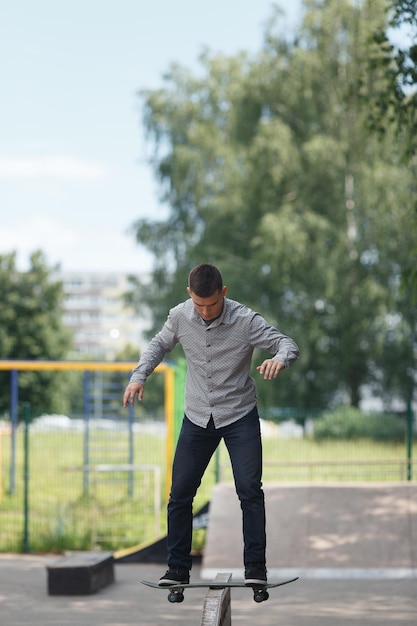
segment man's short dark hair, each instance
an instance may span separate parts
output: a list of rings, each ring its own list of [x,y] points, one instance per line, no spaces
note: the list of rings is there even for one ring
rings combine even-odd
[[[223,289],[223,279],[220,270],[212,264],[202,263],[192,269],[189,275],[188,285],[191,291],[196,295],[202,298],[210,297],[214,293]]]

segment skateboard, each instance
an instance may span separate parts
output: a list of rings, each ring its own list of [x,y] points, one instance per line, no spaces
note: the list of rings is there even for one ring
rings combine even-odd
[[[168,590],[168,601],[172,603],[181,603],[184,599],[184,590],[196,588],[218,589],[229,588],[252,588],[254,601],[258,603],[265,601],[269,598],[268,588],[269,589],[285,585],[296,581],[299,577],[277,583],[255,584],[246,584],[243,582],[200,582],[184,584],[163,585],[140,579],[140,583],[150,587],[162,590]]]

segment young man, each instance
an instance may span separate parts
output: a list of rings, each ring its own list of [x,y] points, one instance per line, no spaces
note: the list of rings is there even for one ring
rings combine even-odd
[[[256,368],[267,381],[276,378],[281,370],[289,366],[297,359],[299,351],[294,341],[266,322],[262,316],[237,302],[226,298],[227,288],[223,283],[219,269],[211,264],[201,264],[190,271],[187,292],[191,298],[171,309],[162,330],[153,338],[135,368],[124,394],[123,405],[134,404],[135,395],[142,401],[146,379],[178,342],[182,345],[187,363],[185,395],[185,414],[174,457],[171,489],[168,507],[168,569],[158,584],[188,583],[192,561],[190,556],[192,537],[192,508],[193,500],[207,466],[220,442],[223,438],[231,460],[236,490],[241,504],[243,522],[245,584],[264,583],[267,579],[265,552],[266,547],[264,494],[262,488],[262,447],[255,384],[249,374],[254,348],[264,349],[272,355]]]

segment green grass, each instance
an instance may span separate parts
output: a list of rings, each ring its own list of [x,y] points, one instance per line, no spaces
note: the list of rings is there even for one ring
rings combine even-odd
[[[82,466],[84,438],[81,432],[47,432],[33,431],[30,435],[29,528],[30,550],[34,552],[59,551],[71,549],[91,549],[96,546],[112,550],[151,540],[165,533],[166,455],[165,437],[154,434],[134,434],[135,464],[159,465],[161,473],[161,496],[160,523],[156,529],[153,502],[154,488],[150,472],[135,473],[133,483],[128,482],[129,473],[121,472],[111,475],[111,482],[100,482],[104,475],[97,475],[95,481],[91,479],[87,494],[84,489]],[[379,443],[368,440],[319,442],[308,439],[282,439],[272,437],[264,439],[264,481],[396,481],[405,479],[405,446],[397,443]],[[14,495],[9,495],[10,437],[2,435],[2,499],[0,503],[1,551],[20,552],[23,548],[23,466],[24,462],[23,434],[19,429],[16,439],[16,487]],[[94,462],[111,463],[126,462],[126,431],[116,431],[91,433],[91,441],[99,445]],[[216,480],[214,458],[207,471],[195,500],[194,509],[198,510],[209,498]],[[227,452],[223,443],[218,454],[222,480],[233,480]],[[195,537],[195,549],[200,548],[205,535],[200,530]]]
[[[263,438],[263,445],[264,464],[263,469],[263,482],[280,481],[358,481],[362,482],[375,481],[400,481],[406,479],[406,456],[405,445],[397,443],[381,443],[368,440],[346,441],[331,441],[317,442],[309,438],[301,439],[291,439]],[[222,445],[220,463],[220,480],[233,480],[226,449]]]
[[[155,536],[155,518],[153,506],[153,483],[149,472],[135,472],[131,484],[127,472],[90,475],[88,490],[84,490],[83,459],[83,433],[74,432],[64,433],[35,432],[30,435],[29,516],[30,547],[32,551],[43,551],[69,549],[90,549],[98,545],[104,548],[113,548],[149,540]],[[21,551],[22,544],[24,484],[23,479],[24,470],[23,433],[19,431],[16,438],[16,467],[15,490],[12,496],[9,492],[10,438],[3,436],[3,497],[0,506],[0,525],[2,529],[2,551]],[[165,497],[165,442],[162,436],[142,434],[134,436],[135,464],[158,465],[161,469],[161,495],[163,502]],[[91,439],[99,442],[101,446],[101,463],[128,462],[126,445],[123,459],[119,453],[127,436],[122,430],[109,433],[92,433]],[[161,510],[161,532],[164,532],[164,517]],[[119,455],[118,460],[110,453],[116,449]],[[97,457],[89,462],[99,462]]]

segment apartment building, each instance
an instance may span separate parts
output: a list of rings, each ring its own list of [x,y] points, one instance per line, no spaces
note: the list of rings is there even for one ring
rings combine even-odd
[[[125,306],[123,296],[129,289],[129,283],[126,274],[102,272],[60,271],[53,277],[62,282],[65,295],[64,304],[64,324],[72,330],[74,339],[74,351],[70,358],[87,357],[93,359],[112,359],[128,344],[138,347],[138,351],[144,347],[143,333],[147,323],[145,319],[138,316],[132,308]]]

